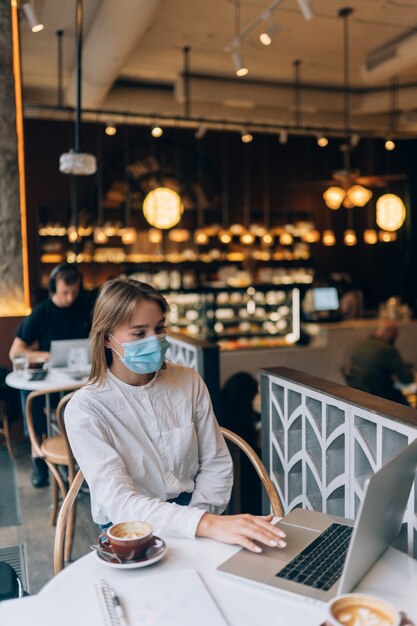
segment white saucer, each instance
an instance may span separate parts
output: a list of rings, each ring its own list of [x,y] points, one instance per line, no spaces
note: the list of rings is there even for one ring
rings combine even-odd
[[[120,563],[108,561],[101,556],[99,552],[95,553],[97,559],[103,564],[109,567],[117,569],[131,569],[145,567],[159,561],[164,555],[166,551],[166,544],[162,539],[154,535],[153,540],[151,544],[146,551],[145,555],[136,560]],[[108,554],[111,554],[110,550]]]

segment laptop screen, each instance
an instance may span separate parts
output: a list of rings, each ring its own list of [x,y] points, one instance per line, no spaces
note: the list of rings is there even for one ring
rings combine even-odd
[[[318,287],[313,289],[313,303],[315,311],[337,311],[339,308],[339,300],[337,291],[335,287]]]

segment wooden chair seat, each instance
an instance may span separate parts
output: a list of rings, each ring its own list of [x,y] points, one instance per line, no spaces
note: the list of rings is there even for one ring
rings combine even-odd
[[[63,435],[56,435],[46,439],[40,444],[40,448],[45,459],[48,460],[52,463],[59,465],[68,465],[68,456],[66,443]]]

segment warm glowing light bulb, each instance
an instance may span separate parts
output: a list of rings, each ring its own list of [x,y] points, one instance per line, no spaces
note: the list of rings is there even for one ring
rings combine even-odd
[[[199,245],[205,245],[209,242],[209,238],[206,233],[202,230],[196,230],[194,238],[195,243]]]
[[[350,202],[355,206],[362,207],[371,199],[373,194],[372,191],[360,185],[354,185],[349,188],[347,192],[347,196]]]
[[[291,245],[293,242],[293,236],[289,233],[285,231],[280,235],[280,236],[279,240],[281,245]]]
[[[249,143],[253,141],[253,136],[252,134],[248,132],[244,132],[241,136],[241,139],[243,143]]]
[[[325,147],[327,146],[329,142],[327,138],[323,136],[319,136],[317,140],[317,143],[319,147]]]
[[[105,129],[105,133],[109,136],[113,136],[117,133],[117,129],[115,125],[114,124],[109,122],[106,126]]]
[[[151,135],[155,138],[158,138],[162,136],[163,134],[163,130],[160,126],[154,125],[151,131]]]
[[[244,245],[249,245],[253,243],[254,241],[254,235],[251,233],[247,231],[248,232],[244,232],[240,237],[240,242]]]
[[[32,29],[31,29],[33,33],[41,32],[44,28],[44,25],[41,23],[38,24],[32,27]]]
[[[379,227],[383,230],[392,232],[398,230],[404,222],[406,215],[406,209],[402,199],[394,194],[384,194],[377,200],[376,207],[376,221]]]
[[[124,227],[126,228],[122,228],[120,232],[121,238],[122,243],[126,245],[130,245],[134,243],[136,241],[137,237],[137,233],[135,228],[131,227]]]
[[[273,242],[273,237],[270,233],[266,233],[262,238],[263,245],[264,244],[268,246],[272,244]]]
[[[162,239],[162,234],[161,230],[160,230],[153,228],[148,230],[148,238],[151,243],[160,243]]]
[[[242,77],[248,74],[249,71],[248,68],[244,67],[242,67],[237,70],[236,69],[236,74],[238,77]]]
[[[396,146],[394,141],[387,139],[385,143],[385,148],[387,151],[391,151],[395,149]]]
[[[272,43],[272,39],[270,35],[266,32],[262,32],[259,37],[260,41],[264,46],[268,46]]]
[[[227,244],[231,242],[232,240],[232,236],[228,231],[224,230],[221,230],[219,234],[219,239],[222,243]]]
[[[336,186],[330,186],[323,194],[323,198],[327,207],[333,210],[339,209],[345,197],[346,193],[344,189],[340,187]]]
[[[364,232],[364,242],[369,245],[373,245],[377,243],[378,239],[378,237],[377,233],[375,229],[366,229]]]
[[[105,232],[103,228],[104,227],[97,226],[94,230],[94,242],[96,243],[100,243],[104,244],[108,242],[108,237]]]
[[[357,239],[355,231],[352,229],[346,229],[344,233],[344,244],[348,246],[353,246],[357,244]]]
[[[329,229],[323,231],[322,240],[323,245],[326,246],[332,246],[336,244],[336,239],[333,230]]]

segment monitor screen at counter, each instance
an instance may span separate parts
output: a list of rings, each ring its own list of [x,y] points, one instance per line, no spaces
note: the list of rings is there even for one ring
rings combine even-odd
[[[317,311],[337,311],[339,308],[339,300],[337,291],[335,287],[319,287],[313,289],[313,299],[314,309]]]

